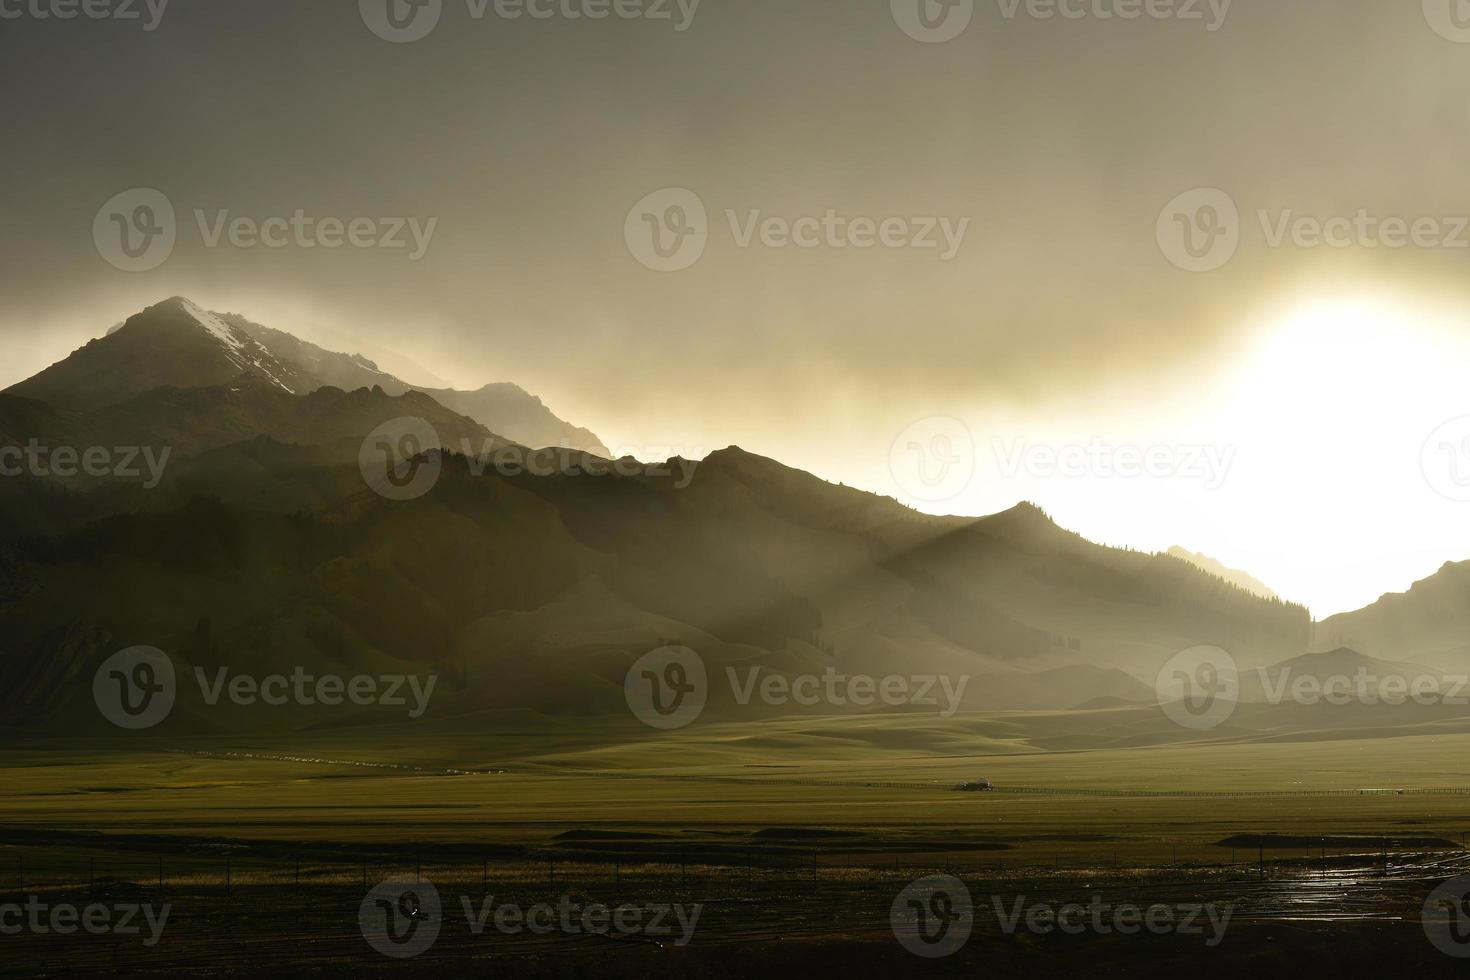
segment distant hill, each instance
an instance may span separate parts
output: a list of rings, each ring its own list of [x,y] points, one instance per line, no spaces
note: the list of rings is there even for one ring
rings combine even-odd
[[[1470,561],[1444,564],[1436,574],[1413,584],[1407,592],[1387,594],[1363,609],[1330,617],[1315,626],[1317,648],[1346,645],[1390,659],[1402,659],[1425,663],[1449,671],[1470,671]]]
[[[1280,599],[1279,595],[1255,577],[1244,571],[1228,567],[1217,560],[1206,555],[1195,553],[1178,546],[1169,548],[1167,554],[1188,562],[1203,570],[1220,578],[1254,595],[1269,599]]]
[[[1308,677],[1323,681],[1332,678],[1430,678],[1437,682],[1443,679],[1442,672],[1424,664],[1386,660],[1365,655],[1351,648],[1339,648],[1329,651],[1303,654],[1259,670],[1245,672],[1241,678],[1240,701],[1257,702],[1269,700],[1273,692],[1281,692],[1283,680],[1288,684],[1295,678]]]

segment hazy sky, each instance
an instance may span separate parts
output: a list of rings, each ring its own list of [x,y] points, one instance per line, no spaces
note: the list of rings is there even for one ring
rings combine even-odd
[[[4,215],[0,231],[0,385],[25,378],[148,303],[176,293],[317,339],[395,350],[460,387],[512,379],[615,448],[695,455],[730,443],[939,512],[988,513],[1031,498],[1089,538],[1148,550],[1179,544],[1242,567],[1323,615],[1362,604],[1470,551],[1470,479],[1470,428],[1440,425],[1470,413],[1470,194],[1470,33],[1450,18],[1451,3],[1368,0],[1067,0],[1020,3],[910,0],[526,0],[542,17],[507,17],[473,0],[444,0],[400,21],[419,40],[391,44],[383,0],[190,0],[92,7],[141,17],[55,19],[53,0],[0,0]],[[135,188],[157,189],[175,213],[173,252],[148,271],[123,272],[100,253],[112,213],[141,220]],[[406,248],[323,246],[318,219],[372,219],[357,237],[370,244],[404,218]],[[293,217],[312,219],[268,247],[228,233],[228,221]],[[1345,218],[1317,245],[1297,219]]]

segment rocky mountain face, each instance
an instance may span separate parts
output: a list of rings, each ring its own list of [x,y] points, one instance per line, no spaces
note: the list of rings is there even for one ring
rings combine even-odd
[[[536,397],[511,384],[494,384],[471,392],[418,388],[378,369],[373,362],[360,356],[328,351],[285,332],[256,324],[237,314],[215,314],[180,296],[153,305],[44,371],[0,393],[0,436],[21,417],[36,419],[39,413],[90,413],[119,406],[161,389],[220,389],[252,391],[263,386],[290,395],[306,396],[323,388],[380,390],[391,397],[422,391],[440,406],[434,414],[468,416],[483,428],[529,447],[565,447],[606,456],[610,453],[595,434],[562,421]],[[239,428],[243,438],[269,430]]]
[[[984,519],[932,517],[731,446],[700,461],[616,461],[571,447],[539,452],[465,411],[509,413],[521,395],[492,387],[465,397],[411,390],[363,359],[324,351],[279,333],[173,299],[131,319],[120,330],[0,397],[0,448],[31,444],[167,449],[172,455],[147,478],[28,472],[0,479],[0,681],[15,724],[54,730],[96,722],[88,691],[73,683],[111,649],[142,644],[167,651],[181,668],[437,673],[445,685],[436,704],[454,724],[475,725],[493,710],[627,718],[623,681],[633,659],[654,648],[678,643],[699,652],[711,679],[710,712],[782,713],[805,708],[749,697],[761,677],[858,676],[944,679],[961,708],[1057,709],[1147,701],[1156,671],[1175,652],[1201,643],[1226,647],[1244,664],[1275,663],[1305,650],[1311,626],[1304,608],[1252,595],[1180,559],[1102,547],[1064,529],[1029,503]],[[229,714],[185,702],[175,723],[201,730],[234,726]],[[376,479],[401,464],[426,478],[399,494]],[[428,425],[411,439],[383,429],[406,418]],[[547,420],[505,414],[524,431]],[[269,723],[290,728],[289,713]]]

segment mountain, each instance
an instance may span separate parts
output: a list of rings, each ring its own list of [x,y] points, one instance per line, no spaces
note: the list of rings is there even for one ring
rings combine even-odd
[[[236,314],[215,314],[180,296],[151,306],[40,373],[5,390],[1,395],[39,402],[55,411],[87,413],[118,406],[158,389],[206,389],[238,385],[241,375],[251,376],[284,393],[302,395],[327,387],[349,391],[378,388],[391,397],[421,391],[457,415],[470,416],[487,430],[527,446],[564,446],[606,457],[611,454],[593,433],[561,421],[537,398],[511,384],[490,385],[475,392],[418,389],[382,371],[364,357],[328,351],[281,331],[254,323]],[[12,417],[23,409],[13,400],[7,407]],[[246,437],[264,431],[244,426]]]
[[[1135,705],[1148,699],[1156,672],[1175,652],[1204,643],[1227,647],[1242,665],[1274,664],[1305,650],[1311,625],[1305,608],[1252,595],[1177,558],[1103,547],[1062,528],[1032,503],[981,519],[921,515],[892,499],[828,483],[797,468],[731,447],[700,461],[617,461],[573,448],[532,450],[456,408],[506,414],[524,394],[494,386],[477,393],[416,392],[359,357],[332,353],[229,314],[220,318],[178,298],[144,311],[113,334],[0,397],[0,444],[151,448],[173,454],[154,479],[29,474],[0,482],[0,717],[28,729],[63,731],[98,722],[86,679],[109,654],[133,644],[165,649],[181,668],[437,674],[445,680],[434,710],[471,732],[494,710],[628,720],[623,677],[640,654],[673,643],[695,648],[708,665],[712,716],[896,710],[893,706],[741,700],[727,677],[826,675],[927,678],[955,682],[956,708],[1069,710],[1080,704]],[[373,481],[369,433],[402,418],[427,420],[434,434],[392,443],[427,480],[405,499]],[[238,714],[195,702],[182,703],[177,724],[196,731],[328,723],[320,716]],[[108,378],[131,364],[140,374]]]
[[[159,387],[191,388],[224,385],[244,374],[254,375],[287,393],[304,393],[319,387],[306,372],[278,358],[247,333],[182,297],[175,297],[148,308],[125,321],[121,328],[89,343],[60,362],[5,390],[4,394],[43,402],[57,409],[85,412],[118,404]]]
[[[532,448],[553,447],[574,449],[607,459],[613,454],[594,433],[561,420],[537,397],[510,383],[488,384],[475,391],[429,388],[423,390],[442,405],[463,415],[479,420],[494,420],[496,431],[504,433],[519,443]]]
[[[1388,678],[1403,678],[1407,681],[1417,678],[1428,678],[1437,684],[1445,680],[1441,672],[1426,665],[1400,661],[1391,661],[1369,656],[1347,647],[1341,647],[1332,650],[1299,655],[1270,666],[1244,672],[1240,679],[1240,701],[1247,702],[1279,701],[1281,692],[1290,690],[1290,686],[1296,679],[1306,677],[1324,683],[1330,678],[1365,678],[1358,685],[1376,689],[1378,680]]]
[[[471,392],[437,388],[418,388],[446,407],[471,418],[521,444],[532,448],[565,447],[609,458],[612,454],[594,433],[559,419],[541,400],[512,383],[496,383]],[[347,389],[376,386],[395,396],[415,387],[379,369],[375,363],[360,355],[331,352],[279,330],[256,324],[236,314],[224,314],[222,320],[256,340],[276,357],[308,374],[318,386],[327,385]]]
[[[1253,576],[1244,571],[1228,567],[1217,560],[1206,555],[1191,552],[1179,546],[1169,548],[1167,554],[1185,561],[1254,595],[1269,599],[1280,599],[1279,595]]]
[[[1449,671],[1470,672],[1470,561],[1444,564],[1436,574],[1413,584],[1407,592],[1388,594],[1363,609],[1333,616],[1315,625],[1316,646],[1327,647],[1347,645],[1389,658],[1417,661]]]
[[[192,456],[231,444],[265,436],[284,443],[321,446],[340,441],[356,452],[365,436],[377,427],[400,418],[421,418],[428,422],[440,439],[426,448],[470,446],[477,451],[509,444],[470,418],[453,413],[422,392],[409,391],[395,397],[378,388],[349,391],[326,386],[301,395],[294,394],[253,373],[241,373],[229,383],[215,386],[159,387],[98,410],[60,412],[41,402],[0,393],[0,445],[22,445],[33,439],[46,446],[131,446],[166,447],[176,457]]]
[[[963,707],[1068,708],[1100,696],[1136,700],[1163,661],[1179,649],[1208,641],[1229,646],[1244,659],[1271,662],[1301,650],[1308,625],[1305,610],[1244,595],[1180,561],[1098,546],[1060,528],[1030,504],[981,520],[927,517],[886,498],[848,489],[732,447],[700,463],[687,483],[658,465],[598,477],[579,470],[591,457],[565,454],[552,473],[482,471],[460,454],[438,453],[441,476],[422,498],[392,502],[366,489],[351,454],[266,440],[231,443],[186,462],[140,506],[39,538],[30,527],[0,535],[23,591],[0,602],[0,701],[14,723],[65,728],[93,717],[87,698],[61,679],[87,675],[107,653],[138,643],[164,648],[183,665],[258,671],[305,663],[311,670],[433,672],[445,679],[436,717],[472,728],[487,711],[512,709],[627,720],[622,678],[637,655],[674,642],[699,651],[715,681],[709,710],[714,717],[875,708],[738,703],[726,673],[968,677]],[[248,726],[267,723],[191,705],[178,724]]]

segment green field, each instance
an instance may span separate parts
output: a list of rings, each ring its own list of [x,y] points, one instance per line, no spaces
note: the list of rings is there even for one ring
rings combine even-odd
[[[346,731],[281,738],[208,739],[181,744],[119,737],[106,745],[32,741],[2,754],[8,791],[0,805],[0,823],[14,830],[78,831],[179,838],[403,846],[478,845],[533,850],[622,853],[720,852],[739,847],[864,860],[907,853],[982,852],[1021,863],[1185,860],[1208,863],[1228,858],[1227,837],[1270,834],[1299,838],[1363,838],[1435,836],[1458,844],[1470,821],[1470,779],[1460,771],[1470,735],[1456,734],[1353,740],[1174,744],[1089,751],[1037,751],[1025,735],[1038,719],[1015,715],[934,719],[905,716],[818,718],[696,727],[673,733],[546,724],[471,737],[410,726],[367,734]],[[982,776],[995,781],[993,793],[954,792],[956,782]]]
[[[19,742],[3,753],[7,791],[0,806],[0,900],[169,903],[168,940],[150,948],[117,936],[79,945],[52,934],[12,938],[16,975],[53,969],[232,975],[242,942],[251,947],[249,974],[281,969],[351,970],[359,975],[436,975],[471,964],[512,976],[546,976],[549,964],[603,976],[735,977],[766,970],[840,969],[853,976],[886,976],[917,963],[894,939],[888,909],[908,883],[938,871],[961,878],[977,897],[974,941],[938,968],[941,975],[1029,975],[1042,965],[1143,975],[1237,976],[1241,970],[1285,971],[1306,956],[1449,976],[1456,964],[1426,943],[1419,912],[1434,884],[1465,870],[1462,835],[1470,826],[1470,780],[1456,772],[1470,736],[1452,734],[1354,740],[1262,740],[1048,751],[1036,744],[1098,719],[1082,712],[1054,715],[819,717],[694,727],[678,732],[503,718],[476,736],[422,726],[264,738]],[[474,935],[459,903],[492,897],[525,905],[569,895],[578,902],[699,902],[706,912],[696,941],[687,946],[567,935]],[[1086,902],[1094,893],[1132,902],[1209,902],[1237,909],[1227,946],[1200,960],[1198,939],[1006,933],[990,899]],[[432,881],[445,899],[442,937],[424,958],[398,964],[369,949],[357,924],[366,889],[391,876]],[[995,781],[994,792],[955,792],[955,783],[983,776]]]

